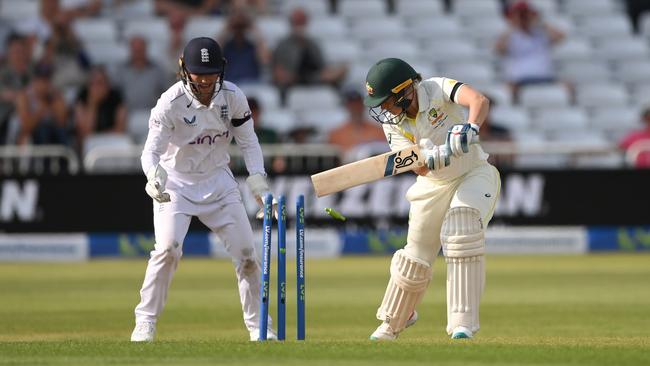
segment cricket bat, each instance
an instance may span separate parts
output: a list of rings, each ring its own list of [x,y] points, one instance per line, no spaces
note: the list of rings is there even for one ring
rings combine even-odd
[[[375,181],[383,178],[403,173],[424,166],[424,160],[420,153],[420,149],[418,145],[413,145],[398,151],[393,151],[378,155],[354,162],[310,176],[317,196],[320,197],[360,185]]]

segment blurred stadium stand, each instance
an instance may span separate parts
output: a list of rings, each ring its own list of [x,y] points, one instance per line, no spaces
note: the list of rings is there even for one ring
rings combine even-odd
[[[574,94],[561,85],[528,86],[521,91],[520,105],[514,105],[501,75],[501,68],[493,50],[494,40],[507,28],[500,0],[451,0],[449,10],[443,0],[289,0],[268,2],[270,13],[257,16],[256,23],[271,49],[288,31],[287,15],[294,6],[304,7],[311,17],[308,30],[321,43],[328,62],[349,64],[349,69],[344,85],[362,91],[366,71],[375,60],[388,56],[401,57],[415,65],[427,77],[440,75],[453,77],[467,82],[494,98],[493,120],[510,129],[514,141],[506,143],[485,143],[487,152],[515,156],[517,167],[588,168],[626,167],[624,153],[617,148],[618,138],[634,129],[640,128],[639,115],[642,108],[650,103],[650,12],[642,14],[639,21],[639,33],[635,34],[622,0],[529,0],[543,15],[544,19],[567,32],[567,39],[553,50],[552,57],[560,76],[573,84]],[[318,160],[319,169],[330,167],[341,159],[335,149],[322,144],[324,135],[344,118],[338,90],[327,87],[303,87],[290,90],[284,107],[276,87],[270,84],[267,69],[262,83],[239,85],[247,95],[257,97],[262,106],[264,124],[284,135],[298,127],[307,126],[317,129],[315,141],[306,145],[264,146],[268,155],[306,157],[295,160],[311,166]],[[167,19],[154,15],[154,0],[132,1],[122,9],[104,8],[99,16],[74,20],[74,28],[93,62],[114,67],[128,57],[128,37],[142,34],[150,43],[150,53],[157,58],[171,58],[165,50],[171,36]],[[137,172],[141,145],[146,137],[148,111],[129,111],[128,135],[118,138],[102,136],[95,142],[87,141],[80,150],[58,146],[0,146],[0,159],[3,173],[20,173],[19,162],[29,155],[41,159],[51,154],[56,161],[66,160],[65,169],[72,173],[84,170],[92,172],[104,171]],[[0,0],[0,19],[7,24],[15,25],[38,14],[38,0]],[[183,31],[184,41],[197,36],[216,36],[226,22],[225,15],[202,15],[189,19]],[[235,148],[234,161],[239,156]]]

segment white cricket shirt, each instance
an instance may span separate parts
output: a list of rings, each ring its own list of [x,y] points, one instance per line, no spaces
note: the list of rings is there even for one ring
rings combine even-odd
[[[398,125],[383,124],[383,128],[392,151],[403,149],[414,144],[418,144],[421,139],[428,138],[436,145],[445,145],[447,132],[453,125],[467,123],[463,106],[456,104],[455,98],[463,83],[449,78],[439,77],[434,77],[415,84],[419,109],[415,119],[408,118],[404,115]],[[451,156],[451,165],[434,172],[429,172],[428,176],[434,179],[443,180],[453,179],[467,172],[481,161],[487,160],[488,156],[478,144],[472,144],[469,152],[457,158]]]
[[[262,152],[254,130],[250,111],[245,94],[234,84],[225,80],[221,90],[213,98],[209,106],[205,106],[192,96],[180,80],[162,94],[152,111],[149,121],[149,132],[141,158],[142,167],[145,173],[153,166],[159,163],[168,173],[170,183],[189,199],[196,202],[208,200],[215,191],[216,180],[220,171],[227,170],[230,159],[228,149],[233,137],[242,151],[249,174],[265,174],[264,170]]]

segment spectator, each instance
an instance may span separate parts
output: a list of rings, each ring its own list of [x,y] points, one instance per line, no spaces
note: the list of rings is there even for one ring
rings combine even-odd
[[[503,126],[497,121],[493,121],[493,114],[494,108],[497,104],[494,98],[490,97],[489,95],[485,95],[490,101],[491,108],[489,113],[481,126],[480,137],[481,142],[511,142],[511,135],[509,129]],[[503,155],[489,154],[488,162],[498,167],[512,166],[513,158],[511,155]]]
[[[348,119],[344,124],[330,132],[328,138],[328,143],[338,146],[344,154],[361,145],[380,142],[384,150],[387,150],[385,134],[379,124],[370,121],[367,113],[367,109],[363,104],[363,97],[358,91],[349,91],[344,94],[344,101],[348,114]]]
[[[264,14],[268,13],[268,5],[266,0],[230,0],[230,8],[246,8],[253,12],[257,15]]]
[[[264,122],[262,118],[262,111],[261,106],[257,99],[253,97],[249,97],[248,100],[249,107],[251,111],[251,115],[254,125],[254,129],[260,144],[274,144],[282,142],[278,134],[275,130],[264,126]],[[284,157],[276,155],[277,156],[269,156],[269,160],[265,154],[265,166],[269,166],[271,171],[275,173],[281,173],[287,170],[287,163]]]
[[[641,118],[644,125],[644,128],[630,133],[621,140],[618,146],[629,154],[632,154],[631,158],[635,167],[640,168],[650,168],[650,107],[644,109],[641,115]]]
[[[626,5],[626,9],[632,23],[635,32],[638,33],[641,31],[640,27],[639,20],[642,13],[650,11],[650,2],[647,0],[625,0]]]
[[[220,0],[155,0],[155,13],[167,16],[171,13],[181,13],[186,17],[199,15],[218,14],[222,5]]]
[[[280,41],[272,56],[272,75],[274,83],[279,87],[284,97],[288,88],[294,85],[301,85],[325,83],[330,84],[338,84],[343,78],[347,70],[346,65],[330,66],[326,65],[320,46],[316,41],[307,35],[308,16],[302,8],[296,8],[291,13],[289,17],[291,32],[287,37]]]
[[[134,36],[129,41],[129,47],[130,51],[129,60],[117,68],[114,78],[116,85],[120,87],[125,99],[127,110],[150,109],[154,107],[160,94],[169,87],[170,83],[166,73],[155,63],[148,57],[147,50],[147,41],[143,38],[139,36]]]
[[[227,24],[218,36],[219,43],[224,45],[223,49],[225,57],[228,63],[227,68],[226,78],[230,81],[240,84],[248,82],[260,82],[263,69],[268,63],[270,56],[263,37],[255,26],[252,19],[243,8],[234,8],[227,20]]]
[[[254,124],[254,129],[257,136],[258,140],[261,144],[265,144],[280,143],[280,138],[275,130],[264,126],[261,116],[261,108],[260,104],[257,99],[253,97],[249,97],[248,102]]]
[[[28,87],[18,95],[16,102],[16,109],[20,124],[17,144],[24,145],[29,143],[36,144],[68,144],[67,115],[67,107],[61,93],[52,85],[52,70],[50,66],[44,64],[36,67],[32,80]]]
[[[54,71],[52,82],[57,89],[66,90],[76,90],[80,88],[86,80],[87,72],[90,66],[90,61],[81,43],[74,32],[70,22],[55,20],[49,38],[45,41],[43,53],[39,63],[45,63],[51,66]]]
[[[541,21],[538,13],[525,1],[517,1],[507,8],[506,15],[510,25],[509,29],[499,37],[494,48],[504,59],[504,68],[505,78],[511,86],[514,101],[518,102],[518,92],[521,87],[528,84],[549,83],[556,81],[555,71],[551,59],[551,47],[561,41],[565,36],[563,32]]]
[[[187,16],[183,13],[179,11],[172,11],[166,14],[170,33],[170,39],[167,48],[167,56],[163,65],[163,66],[167,72],[174,74],[178,73],[179,61],[185,42],[184,37],[184,30],[187,23]]]
[[[84,140],[91,134],[99,132],[105,132],[124,133],[126,126],[126,108],[123,102],[121,93],[116,89],[112,88],[105,70],[101,67],[95,67],[90,73],[87,85],[81,89],[76,103],[74,112],[75,126],[80,145],[83,145]]]
[[[43,45],[52,35],[56,26],[64,25],[68,26],[77,18],[97,15],[101,11],[102,5],[102,0],[79,0],[63,2],[69,6],[62,6],[60,0],[40,0],[39,14],[32,18],[17,24],[17,28],[19,32],[30,36],[30,40]]]
[[[32,74],[31,59],[29,51],[29,46],[25,37],[16,34],[12,34],[8,37],[7,44],[7,59],[5,64],[0,67],[0,144],[13,142],[13,137],[11,131],[10,122],[18,94],[28,85]]]
[[[8,22],[0,22],[0,65],[4,63],[5,61],[6,54],[7,50],[6,48],[7,46],[7,42],[8,38],[12,32],[12,30]]]

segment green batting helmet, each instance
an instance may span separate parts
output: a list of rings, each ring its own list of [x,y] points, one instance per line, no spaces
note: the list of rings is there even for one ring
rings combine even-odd
[[[406,62],[397,58],[387,58],[379,61],[372,66],[367,75],[366,80],[366,86],[367,94],[364,99],[364,105],[370,108],[372,117],[380,123],[388,123],[392,124],[399,123],[402,115],[412,102],[412,94],[409,99],[405,94],[408,87],[412,85],[413,81],[420,78],[419,74]],[[392,95],[396,96],[394,104],[402,109],[402,113],[398,116],[389,117],[386,110],[379,111],[375,109]]]

